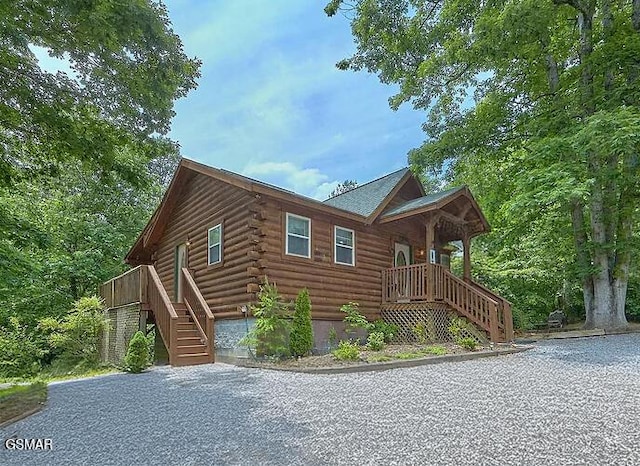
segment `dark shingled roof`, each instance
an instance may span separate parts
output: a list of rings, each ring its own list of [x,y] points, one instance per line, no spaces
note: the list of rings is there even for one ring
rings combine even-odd
[[[369,217],[392,191],[409,170],[408,168],[404,168],[395,172],[357,187],[344,193],[325,200],[324,203],[331,206],[367,217]]]
[[[428,206],[437,202],[444,198],[465,188],[463,187],[457,187],[434,193],[432,193],[422,197],[410,200],[384,212],[380,218],[384,218],[404,213],[416,209]]]

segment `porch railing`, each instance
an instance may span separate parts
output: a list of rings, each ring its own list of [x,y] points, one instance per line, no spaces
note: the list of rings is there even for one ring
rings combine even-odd
[[[146,278],[146,266],[141,265],[130,270],[100,285],[99,290],[100,296],[104,299],[105,307],[112,308],[137,303],[146,302],[146,287],[142,286],[145,282]]]
[[[414,264],[414,265],[390,268],[382,271],[382,304],[416,301],[442,301],[485,330],[489,332],[492,341],[510,341],[513,337],[512,318],[511,314],[510,303],[481,285],[474,282],[467,282],[453,275],[444,267],[438,264]]]

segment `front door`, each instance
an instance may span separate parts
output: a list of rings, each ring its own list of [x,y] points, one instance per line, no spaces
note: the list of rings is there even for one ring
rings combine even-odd
[[[174,285],[174,294],[175,302],[181,303],[183,301],[182,278],[181,280],[182,274],[181,269],[187,267],[187,247],[184,243],[177,246],[175,252]]]
[[[395,272],[395,277],[394,281],[395,283],[398,302],[408,302],[409,292],[409,270],[405,269],[400,269]],[[402,243],[395,243],[394,266],[397,267],[402,267],[411,265],[411,253],[410,246]]]

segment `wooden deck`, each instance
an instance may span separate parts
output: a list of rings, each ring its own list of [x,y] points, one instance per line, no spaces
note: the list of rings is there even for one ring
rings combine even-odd
[[[417,303],[443,303],[486,331],[494,342],[507,342],[513,340],[513,326],[510,302],[472,280],[464,280],[455,276],[446,268],[438,264],[415,264],[413,265],[390,268],[382,272],[382,306],[400,309],[404,305],[409,308]]]
[[[187,365],[214,362],[214,317],[188,270],[184,268],[180,272],[184,294],[183,303],[175,303],[171,301],[154,267],[150,265],[140,265],[101,285],[99,291],[107,309],[130,305],[139,305],[140,309],[152,312],[157,329],[167,349],[170,365]]]

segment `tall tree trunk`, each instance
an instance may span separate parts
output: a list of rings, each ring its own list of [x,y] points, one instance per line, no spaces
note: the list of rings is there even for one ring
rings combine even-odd
[[[594,294],[593,282],[589,271],[591,270],[591,262],[588,250],[588,239],[585,230],[585,224],[583,206],[580,200],[574,199],[571,205],[571,212],[574,242],[578,265],[581,271],[584,304],[586,313],[586,319],[585,328],[595,328],[593,320]]]

